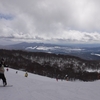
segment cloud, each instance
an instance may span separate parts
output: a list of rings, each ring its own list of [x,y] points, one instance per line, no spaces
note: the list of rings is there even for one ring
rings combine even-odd
[[[100,43],[100,27],[99,29],[100,23],[100,15],[99,11],[100,7],[100,1],[98,0],[73,0],[49,0],[14,0],[1,0],[0,5],[0,38],[7,39],[7,38],[14,41],[37,41],[41,42],[64,43],[91,43],[89,42],[96,43]]]

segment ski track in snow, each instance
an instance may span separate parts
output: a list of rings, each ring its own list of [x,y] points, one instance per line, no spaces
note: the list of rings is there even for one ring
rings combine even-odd
[[[62,81],[60,80],[56,81],[56,79],[52,79],[50,78],[37,75],[29,73],[28,77],[24,77],[25,72],[21,71],[17,71],[19,72],[16,74],[16,70],[10,69],[9,68],[9,72],[5,71],[5,73],[7,80],[8,84],[13,85],[13,87],[0,87],[0,100],[99,100],[100,98],[100,81],[88,82],[75,81],[75,82],[66,81]],[[0,85],[2,85],[2,80],[0,80]]]

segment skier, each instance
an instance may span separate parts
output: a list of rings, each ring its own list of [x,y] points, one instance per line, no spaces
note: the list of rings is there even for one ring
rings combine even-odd
[[[28,77],[28,74],[26,70],[25,77]]]
[[[4,71],[5,63],[4,59],[1,59],[0,68],[0,80],[1,78],[3,82],[3,86],[6,86],[7,84],[6,78],[4,74],[5,69]]]
[[[6,70],[9,71],[8,67]]]
[[[16,75],[18,72],[19,71],[16,71]]]

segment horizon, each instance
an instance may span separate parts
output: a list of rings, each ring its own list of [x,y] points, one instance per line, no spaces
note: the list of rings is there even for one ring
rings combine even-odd
[[[70,46],[83,47],[100,47],[100,43],[86,43],[88,44],[84,43],[70,43],[66,44],[56,43],[51,43],[37,42],[27,42],[23,41],[25,42],[15,42],[11,43],[13,42],[4,43],[0,43],[1,46],[6,46],[19,44],[24,43],[32,44],[33,43],[38,43],[49,44],[53,45],[66,46]]]

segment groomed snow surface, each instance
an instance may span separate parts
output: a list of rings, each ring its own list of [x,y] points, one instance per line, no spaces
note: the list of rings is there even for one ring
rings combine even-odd
[[[9,69],[9,72],[5,71],[5,73],[7,80],[8,84],[13,85],[13,87],[2,87],[2,80],[0,80],[0,100],[100,100],[100,81],[88,82],[76,81],[70,82],[72,81],[62,81],[60,80],[56,81],[56,79],[54,79],[37,75],[29,73],[28,72],[28,77],[24,77],[25,73],[26,72],[20,71],[16,74],[16,70],[12,69]]]

